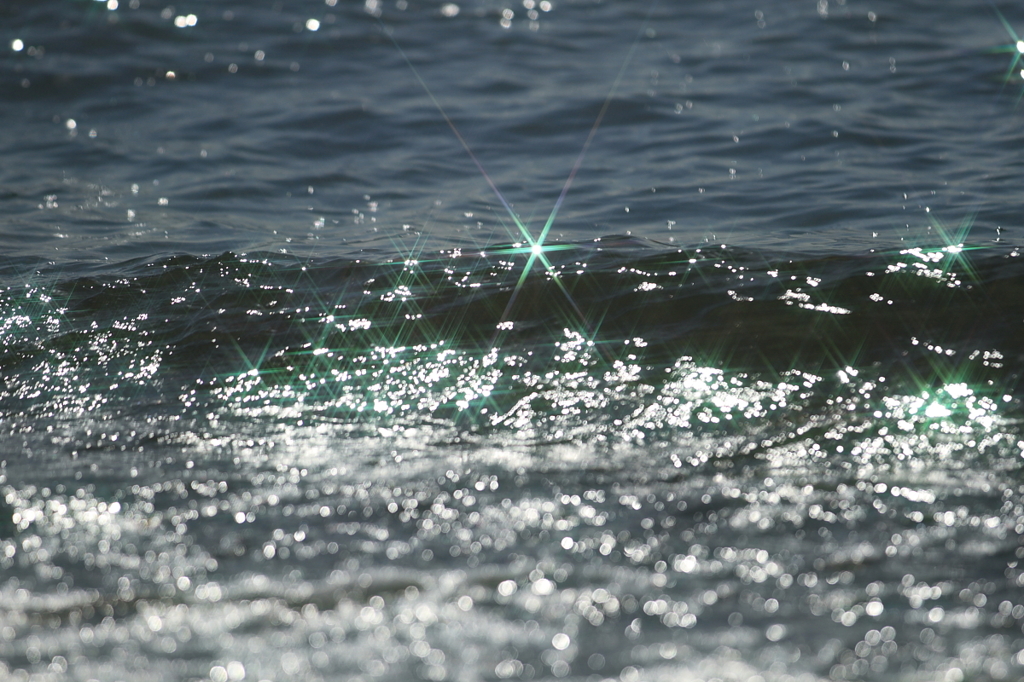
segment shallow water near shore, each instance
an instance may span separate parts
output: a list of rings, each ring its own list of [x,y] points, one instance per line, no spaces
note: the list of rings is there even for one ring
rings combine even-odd
[[[1024,675],[1024,496],[1020,369],[1024,284],[1018,199],[1022,121],[1015,7],[977,3],[619,3],[215,2],[174,4],[80,0],[2,9],[0,82],[11,103],[0,111],[0,208],[0,678],[39,680],[1014,680]],[[549,232],[541,231],[605,101],[609,105]],[[466,140],[486,178],[461,146],[414,70]],[[518,217],[508,214],[486,179],[501,190]]]

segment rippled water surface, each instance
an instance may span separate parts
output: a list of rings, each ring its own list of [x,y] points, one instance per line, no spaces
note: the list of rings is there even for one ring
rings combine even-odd
[[[1024,275],[1019,199],[1022,159],[1020,9],[1012,4],[881,2],[445,2],[53,0],[0,6],[0,394],[0,678],[19,680],[773,680],[1016,680],[1024,676],[1024,434],[1021,425]]]

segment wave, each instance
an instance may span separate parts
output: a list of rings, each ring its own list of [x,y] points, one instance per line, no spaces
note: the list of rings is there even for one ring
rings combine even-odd
[[[551,243],[538,253],[524,244],[499,244],[477,252],[418,253],[390,260],[326,259],[300,260],[270,253],[170,256],[129,261],[88,273],[52,272],[34,262],[8,264],[0,307],[2,323],[0,408],[11,423],[70,422],[98,410],[142,420],[166,413],[234,424],[320,424],[371,435],[427,428],[437,443],[479,438],[490,442],[679,444],[709,437],[746,456],[803,432],[801,428],[856,434],[858,423],[882,423],[906,435],[927,434],[939,422],[997,432],[1013,420],[1018,409],[1020,352],[1015,342],[1024,313],[1024,272],[1018,250],[953,246],[857,256],[799,257],[724,247],[680,250],[629,237],[614,236],[583,243]],[[65,446],[76,453],[91,440],[76,434]]]

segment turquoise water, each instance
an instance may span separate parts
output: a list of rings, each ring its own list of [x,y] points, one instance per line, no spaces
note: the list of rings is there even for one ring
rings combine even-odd
[[[1017,7],[979,3],[521,3],[163,3],[66,1],[2,9],[0,205],[0,678],[135,680],[1017,680],[1024,667],[1021,333],[1024,311],[1017,195],[1021,125]]]

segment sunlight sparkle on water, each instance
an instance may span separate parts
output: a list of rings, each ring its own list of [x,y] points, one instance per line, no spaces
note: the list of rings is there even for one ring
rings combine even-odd
[[[938,671],[1002,661],[1013,680],[1024,574],[1014,566],[1004,581],[974,581],[977,556],[1006,554],[1024,522],[1023,487],[1011,480],[1022,448],[1012,396],[983,381],[1006,360],[994,347],[956,345],[919,327],[906,349],[924,359],[911,376],[852,359],[835,371],[739,371],[713,355],[658,357],[658,335],[638,329],[584,333],[542,309],[502,323],[511,333],[496,344],[475,343],[473,314],[432,312],[427,297],[475,285],[474,296],[502,298],[514,281],[541,301],[557,291],[551,272],[589,309],[591,302],[572,275],[587,256],[529,242],[486,259],[460,255],[435,261],[410,257],[339,278],[336,264],[278,266],[221,257],[201,263],[154,262],[132,290],[122,276],[55,288],[34,280],[0,290],[0,349],[26,360],[0,387],[10,425],[0,432],[0,445],[23,447],[40,416],[53,430],[38,436],[62,457],[29,481],[45,458],[0,467],[0,620],[0,679],[9,660],[29,661],[26,642],[54,657],[68,639],[100,662],[116,647],[139,646],[183,679],[199,668],[203,679],[293,679],[315,668],[351,680],[360,668],[399,678],[455,679],[459,666],[487,679],[578,677],[591,672],[638,680],[644,663],[667,679],[706,678],[735,663],[720,645],[730,637],[755,637],[752,656],[805,641],[820,648],[836,679],[855,679],[868,660],[891,671],[905,664]],[[727,260],[678,254],[660,261],[648,257],[614,271],[625,293],[648,281],[659,287],[622,295],[618,308],[661,302],[698,278],[721,282],[723,305],[756,312],[757,302],[728,297],[725,288],[789,277],[783,265],[749,268]],[[215,324],[234,326],[236,346],[210,339],[210,370],[193,377],[190,362],[160,344],[168,317],[199,301],[200,291],[226,303]],[[970,245],[956,255],[941,247],[908,251],[870,266],[887,293],[947,290],[949,262],[973,257]],[[79,345],[79,297],[131,293],[141,285],[168,287],[111,316]],[[826,272],[814,271],[769,294],[775,321],[781,290],[805,304],[858,306]],[[515,266],[553,254],[560,258],[521,281]],[[930,569],[922,551],[962,570],[953,577]],[[114,488],[72,478],[77,473],[126,479]],[[57,630],[35,629],[40,614],[62,614]],[[792,321],[822,314],[796,305],[784,308]],[[756,662],[729,679],[755,679]],[[265,622],[274,627],[275,647],[266,646]],[[529,337],[540,324],[561,326]],[[882,272],[893,257],[906,266]]]
[[[925,409],[925,416],[932,419],[947,417],[952,414],[950,410],[938,403],[933,402]]]
[[[998,9],[993,6],[995,12],[1007,33],[1014,42],[1008,45],[1003,45],[995,49],[996,52],[1006,52],[1011,53],[1013,57],[1004,78],[1008,83],[1011,78],[1013,72],[1021,61],[1021,56],[1024,55],[1024,39],[1020,39],[1007,20]],[[1024,80],[1024,69],[1020,69],[1019,74]]]

